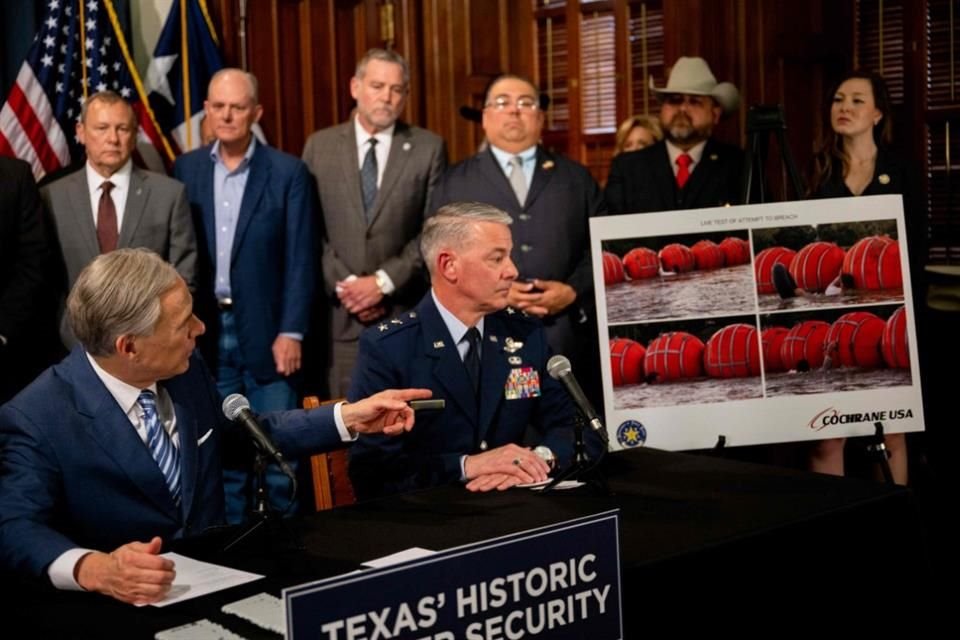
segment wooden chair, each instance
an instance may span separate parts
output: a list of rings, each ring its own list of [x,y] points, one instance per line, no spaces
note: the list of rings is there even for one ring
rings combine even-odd
[[[314,494],[315,509],[319,511],[331,509],[336,506],[341,506],[356,503],[356,498],[347,472],[348,458],[346,448],[330,452],[310,456],[311,475]],[[330,400],[321,402],[316,396],[306,396],[303,401],[303,408],[308,409],[316,408],[322,405],[332,404],[340,400]]]

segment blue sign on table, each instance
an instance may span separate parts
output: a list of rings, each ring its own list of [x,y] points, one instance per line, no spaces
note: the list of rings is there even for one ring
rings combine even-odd
[[[517,640],[530,637],[605,640],[622,638],[621,591],[617,510],[606,512],[456,548],[405,563],[340,576],[283,590],[289,640],[394,640],[402,638],[440,640]]]

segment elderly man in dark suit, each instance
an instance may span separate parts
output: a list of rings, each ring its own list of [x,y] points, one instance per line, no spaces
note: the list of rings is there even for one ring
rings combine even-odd
[[[324,224],[322,266],[326,293],[330,301],[331,319],[329,387],[334,397],[345,395],[356,358],[358,337],[366,325],[415,305],[426,288],[417,242],[431,193],[446,167],[446,147],[440,136],[398,120],[409,90],[409,70],[406,60],[393,51],[370,49],[359,62],[349,87],[357,105],[355,116],[347,122],[316,132],[308,138],[302,155],[316,181]]]
[[[68,317],[80,345],[0,410],[0,569],[25,575],[62,589],[97,591],[127,602],[144,603],[158,601],[169,591],[174,575],[173,561],[159,556],[163,541],[200,534],[208,527],[222,523],[225,514],[220,455],[238,435],[222,415],[220,397],[201,358],[194,354],[195,339],[204,333],[204,324],[193,314],[192,297],[183,279],[157,255],[143,249],[122,249],[98,257],[80,275],[68,301]],[[284,454],[297,455],[344,445],[361,433],[380,432],[397,435],[411,429],[414,416],[405,401],[431,396],[428,390],[390,391],[349,404],[266,415],[261,419]]]
[[[29,164],[20,160],[0,157],[0,404],[8,399],[54,360],[48,358],[50,336],[57,332],[50,330],[54,322],[56,297],[52,248],[37,188]]]
[[[473,201],[488,203],[508,213],[514,221],[512,229],[514,245],[511,257],[520,274],[510,290],[510,305],[543,320],[548,340],[553,349],[570,357],[576,367],[585,366],[597,373],[589,378],[599,379],[595,340],[582,339],[591,332],[593,286],[589,247],[588,218],[606,211],[601,190],[586,168],[561,155],[550,152],[539,144],[545,118],[536,86],[523,77],[507,74],[494,79],[486,93],[482,121],[489,148],[450,169],[438,187],[431,206],[434,210],[450,202]]]
[[[150,249],[171,262],[192,289],[196,283],[196,240],[184,186],[169,177],[134,167],[131,158],[136,143],[137,127],[136,115],[129,103],[116,93],[105,91],[91,95],[84,103],[76,129],[78,140],[84,145],[87,159],[84,168],[44,186],[41,195],[55,222],[56,233],[65,269],[66,285],[63,296],[69,291],[81,270],[99,254],[123,247],[142,247]],[[60,330],[65,346],[70,347],[75,343],[64,321]]]
[[[359,356],[348,399],[360,398],[382,389],[411,385],[429,389],[446,403],[439,411],[417,413],[417,432],[393,441],[374,436],[361,438],[351,450],[349,470],[357,496],[365,498],[457,481],[465,482],[469,490],[506,489],[519,483],[543,481],[552,466],[564,466],[572,460],[573,406],[559,382],[547,375],[546,364],[551,352],[539,320],[507,306],[518,271],[511,258],[511,218],[504,212],[482,203],[456,203],[443,207],[425,223],[421,239],[422,252],[430,274],[431,290],[416,308],[368,329],[361,338]],[[520,445],[528,425],[536,429],[538,446],[532,450]]]
[[[666,139],[642,150],[618,155],[613,162],[605,193],[610,212],[623,214],[711,207],[738,204],[741,197],[742,152],[739,148],[721,143],[712,138],[713,130],[723,115],[735,112],[739,102],[738,90],[728,82],[718,83],[703,58],[681,57],[673,67],[666,88],[656,88],[651,81],[651,87],[661,99],[660,119]]]
[[[215,143],[179,157],[175,165],[175,176],[185,183],[195,222],[200,249],[197,312],[211,330],[199,347],[214,371],[221,394],[240,393],[246,394],[257,411],[289,409],[297,405],[297,390],[292,377],[302,367],[302,341],[309,325],[309,313],[315,285],[314,226],[310,173],[299,159],[258,142],[252,128],[262,115],[255,76],[239,69],[220,69],[210,81],[205,110],[216,137]],[[248,498],[247,477],[231,473],[227,475],[228,522],[241,521]],[[287,480],[278,474],[268,477],[275,500],[286,500]]]

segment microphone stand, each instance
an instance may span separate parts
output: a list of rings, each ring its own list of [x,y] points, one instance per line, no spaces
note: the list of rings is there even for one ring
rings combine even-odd
[[[574,460],[573,464],[556,475],[551,482],[544,487],[541,493],[546,493],[556,489],[559,484],[566,480],[576,480],[582,482],[601,495],[611,495],[605,476],[599,466],[606,454],[607,449],[606,444],[596,461],[591,462],[587,454],[584,438],[586,428],[585,421],[579,410],[575,416],[574,427]]]
[[[291,497],[286,509],[278,513],[272,506],[269,499],[266,472],[272,459],[258,446],[256,445],[253,466],[254,474],[253,478],[254,488],[253,505],[248,514],[248,519],[239,532],[224,548],[224,552],[233,550],[246,541],[253,538],[254,534],[266,535],[265,543],[266,551],[276,551],[279,545],[274,543],[280,533],[286,538],[282,547],[302,548],[302,546],[296,534],[287,528],[283,521],[283,515],[294,503],[297,492],[296,477],[291,477]]]

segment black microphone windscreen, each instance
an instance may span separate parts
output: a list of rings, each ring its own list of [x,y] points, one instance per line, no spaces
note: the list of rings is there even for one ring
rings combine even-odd
[[[250,410],[250,402],[246,397],[238,393],[227,396],[223,401],[222,406],[222,410],[225,416],[231,421],[236,420],[244,409]]]

